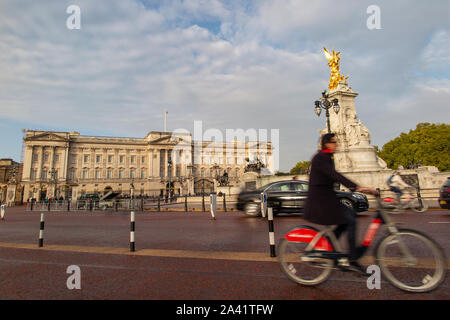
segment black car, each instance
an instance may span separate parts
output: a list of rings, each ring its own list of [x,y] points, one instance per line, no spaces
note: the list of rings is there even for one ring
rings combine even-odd
[[[78,198],[77,205],[77,209],[88,208],[92,205],[93,208],[98,208],[99,204],[100,197],[99,196],[97,193],[93,193],[91,194],[83,194]]]
[[[239,194],[238,199],[237,209],[244,211],[251,216],[257,216],[261,215],[261,193],[264,192],[267,194],[267,206],[273,208],[274,216],[280,212],[287,213],[298,213],[302,211],[307,196],[308,186],[308,182],[299,180],[284,180],[270,183],[254,191],[244,191]],[[367,211],[369,207],[367,198],[364,194],[348,192],[337,191],[337,196],[343,204],[351,207],[357,212]]]
[[[450,209],[450,177],[449,177],[440,190],[439,201],[440,207],[444,209]]]

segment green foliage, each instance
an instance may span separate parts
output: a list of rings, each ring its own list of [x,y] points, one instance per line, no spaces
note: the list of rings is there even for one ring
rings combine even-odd
[[[300,161],[291,169],[289,173],[292,175],[302,174],[306,174],[308,171],[311,165],[311,161]]]
[[[383,146],[381,151],[378,151],[378,156],[385,160],[389,168],[396,170],[400,164],[406,169],[411,163],[416,164],[420,163],[424,166],[435,166],[441,171],[450,171],[450,125],[444,124],[419,123],[414,130],[410,130],[408,134],[402,132],[400,136],[390,141]]]
[[[284,176],[291,175],[289,173],[285,172],[277,171],[275,174],[275,176]]]

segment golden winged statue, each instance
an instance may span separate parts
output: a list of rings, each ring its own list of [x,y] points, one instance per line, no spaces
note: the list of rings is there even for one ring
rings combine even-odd
[[[328,61],[328,66],[331,68],[331,72],[329,84],[329,90],[335,89],[341,80],[343,80],[349,77],[345,77],[342,75],[340,75],[339,68],[340,52],[335,52],[333,48],[332,53],[330,53],[324,46],[324,54],[326,58]]]

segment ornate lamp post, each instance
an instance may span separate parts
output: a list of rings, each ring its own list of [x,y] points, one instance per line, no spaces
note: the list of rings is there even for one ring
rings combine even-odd
[[[191,189],[193,190],[193,187],[192,187],[194,183],[193,168],[195,167],[192,165],[187,165],[188,173],[188,193],[189,195],[193,194],[193,191],[191,193]]]
[[[321,101],[317,100],[315,102],[315,113],[319,116],[320,116],[322,108],[326,110],[327,125],[328,129],[328,133],[331,133],[330,122],[329,118],[330,114],[329,115],[329,110],[332,106],[336,114],[338,114],[340,107],[338,103],[338,99],[336,98],[330,101],[328,99],[329,97],[325,90],[324,92],[323,90]]]
[[[172,169],[172,161],[170,158],[168,161],[168,177],[169,193],[169,202],[172,196],[172,183],[171,179]]]

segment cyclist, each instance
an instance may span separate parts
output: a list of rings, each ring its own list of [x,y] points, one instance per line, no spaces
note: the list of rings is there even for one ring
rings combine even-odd
[[[393,191],[396,195],[395,204],[400,204],[400,201],[401,197],[406,189],[411,189],[412,187],[403,181],[398,171],[394,171],[387,181],[387,183],[391,191]]]
[[[337,148],[337,140],[335,134],[329,133],[322,136],[321,141],[321,150],[313,157],[311,167],[308,195],[305,205],[304,212],[304,218],[309,221],[317,224],[326,225],[338,225],[334,232],[337,239],[345,231],[347,230],[349,250],[349,266],[345,267],[346,270],[354,271],[363,275],[367,275],[364,269],[357,261],[361,256],[363,251],[360,247],[356,248],[356,214],[354,210],[340,203],[334,190],[334,183],[338,182],[350,189],[352,191],[357,191],[366,193],[377,194],[375,189],[359,186],[336,171],[334,166],[333,155]]]

